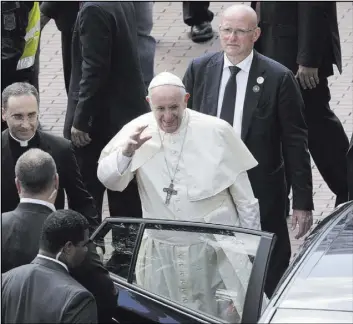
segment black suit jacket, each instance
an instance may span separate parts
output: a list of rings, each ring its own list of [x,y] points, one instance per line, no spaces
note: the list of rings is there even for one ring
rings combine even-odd
[[[342,64],[339,31],[338,28],[336,2],[328,1],[323,2],[309,1],[300,2],[302,1],[285,2],[279,1],[274,2],[260,1],[260,25],[262,32],[261,36],[255,45],[255,47],[259,52],[281,63],[292,70],[295,75],[299,65],[318,68],[321,76],[329,76],[333,74],[332,64],[335,64],[342,74]],[[254,9],[257,2],[252,2],[251,5]]]
[[[39,248],[40,235],[43,224],[45,220],[53,210],[41,205],[25,203],[20,203],[18,207],[13,211],[2,215],[2,272],[8,271],[15,267],[30,263],[37,255]],[[113,283],[108,272],[103,265],[93,243],[88,244],[89,251],[84,261],[78,268],[70,270],[71,275],[90,292],[94,295],[97,304],[99,321],[102,323],[110,322],[115,310],[117,300]]]
[[[302,114],[304,103],[297,83],[292,72],[280,64],[254,51],[253,61],[250,69],[243,111],[241,137],[259,164],[258,166],[248,172],[255,196],[259,199],[261,212],[262,222],[284,216],[286,193],[284,171],[284,160],[289,169],[293,186],[293,209],[313,210],[312,187],[312,178],[307,139],[307,127]],[[216,116],[220,83],[222,74],[224,59],[224,52],[210,53],[195,59],[190,63],[183,80],[187,90],[191,96],[189,100],[188,107],[207,114]],[[264,78],[263,84],[258,84],[256,79],[260,76]],[[255,85],[260,86],[258,93],[253,90]]]
[[[38,141],[37,147],[50,154],[54,158],[59,176],[59,189],[55,205],[57,209],[63,209],[65,205],[65,191],[67,196],[69,208],[79,212],[86,217],[90,224],[91,231],[99,225],[98,216],[96,208],[93,199],[86,189],[82,179],[70,141],[65,139],[45,132],[37,131]],[[17,206],[19,202],[19,198],[15,183],[15,165],[17,161],[13,156],[10,147],[10,140],[9,130],[2,131],[2,174],[1,185],[2,191],[1,195],[2,199],[1,209],[2,213],[14,210]]]
[[[2,232],[1,239],[2,240],[1,271],[3,273],[21,265],[30,263],[39,251],[39,240],[43,224],[47,217],[52,211],[50,208],[44,205],[31,203],[20,203],[16,209],[2,214],[1,219]]]
[[[43,1],[40,7],[41,12],[46,16],[52,19],[54,19],[58,30],[64,33],[68,32],[71,33],[76,20],[79,9],[79,1]]]
[[[64,137],[71,139],[71,130],[72,124],[75,128],[89,133],[93,139],[98,138],[108,141],[128,122],[140,115],[147,112],[149,108],[145,98],[146,94],[137,49],[137,34],[134,8],[132,2],[85,2],[79,12],[73,34],[72,49],[72,69],[69,94],[68,95],[68,105],[64,129]]]
[[[92,295],[83,286],[73,279],[63,266],[53,261],[37,257],[31,263],[12,270],[2,275],[2,323],[97,323],[97,309],[95,301]]]

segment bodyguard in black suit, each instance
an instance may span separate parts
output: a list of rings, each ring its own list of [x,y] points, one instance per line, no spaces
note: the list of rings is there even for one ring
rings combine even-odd
[[[337,66],[338,70],[342,74],[342,63],[339,32],[338,28],[336,2],[329,1],[321,2],[312,1],[274,2],[257,1],[259,12],[259,23],[262,33],[255,47],[260,53],[274,59],[288,68],[296,75],[300,83],[305,106],[304,112],[309,131],[308,143],[310,152],[317,167],[328,186],[336,195],[336,205],[347,201],[347,186],[345,180],[347,176],[346,154],[349,142],[341,123],[330,107],[329,102],[331,98],[327,77],[334,75],[333,64]],[[252,2],[252,7],[256,8],[256,2]]]
[[[2,256],[1,271],[3,273],[19,266],[30,263],[37,255],[39,247],[39,243],[43,225],[51,213],[55,210],[54,201],[55,201],[60,181],[54,160],[49,154],[39,149],[30,149],[23,154],[18,160],[15,168],[16,186],[18,190],[20,198],[20,202],[15,210],[2,214]],[[70,268],[71,275],[81,284],[94,295],[98,309],[98,318],[101,323],[110,323],[116,306],[116,297],[114,287],[109,275],[108,271],[104,268],[93,243],[88,244],[88,252],[81,265],[76,268]],[[59,211],[62,213],[72,213],[72,211]]]
[[[30,263],[38,252],[39,242],[37,239],[40,235],[43,224],[49,214],[55,210],[53,203],[42,201],[40,203],[26,202],[28,200],[23,200],[16,208],[15,210],[2,214],[1,220],[2,230],[1,239],[2,237],[1,273],[3,273],[21,265]],[[55,201],[56,194],[55,196],[53,201]]]
[[[34,261],[11,270],[2,275],[2,323],[97,323],[97,306],[93,295],[70,275],[69,270],[81,265],[87,253],[87,245],[89,234],[87,220],[80,214],[71,210],[62,210],[51,213],[40,227],[43,228],[40,237],[32,237],[38,247],[33,256]]]
[[[187,107],[215,116],[219,115],[218,102],[223,73],[227,72],[224,68],[226,52],[228,60],[238,61],[229,64],[239,66],[242,61],[249,60],[249,72],[238,68],[235,74],[230,76],[225,88],[220,117],[233,124],[234,114],[242,110],[241,129],[233,125],[259,164],[258,166],[248,172],[255,196],[259,199],[262,229],[276,234],[277,240],[271,260],[265,290],[270,297],[289,263],[290,257],[290,243],[285,216],[286,198],[286,187],[284,167],[284,161],[289,169],[293,185],[294,215],[293,223],[299,222],[298,238],[305,234],[311,226],[313,205],[312,192],[312,179],[310,161],[307,145],[307,128],[302,114],[303,102],[298,85],[291,71],[280,64],[252,50],[260,31],[256,26],[256,14],[249,6],[235,5],[225,11],[220,30],[221,43],[225,52],[212,53],[195,59],[191,62],[184,77],[184,83],[191,96]],[[241,101],[241,87],[243,87],[245,96],[243,103],[235,105],[236,100]],[[226,101],[230,100],[230,106]]]
[[[75,152],[85,184],[95,200],[98,210],[101,211],[105,189],[97,177],[97,164],[101,151],[110,140],[127,122],[148,111],[149,107],[145,99],[145,87],[142,76],[137,47],[137,34],[134,7],[131,2],[83,2],[77,18],[73,36],[72,51],[72,70],[68,100],[68,105],[64,129],[64,136],[72,141],[77,148]],[[108,191],[109,208],[111,216],[141,216],[141,205],[136,183],[132,182],[125,192],[119,193]]]
[[[61,209],[65,207],[65,192],[67,196],[69,208],[77,211],[84,215],[88,220],[92,230],[99,225],[96,208],[92,197],[87,191],[82,181],[82,179],[71,144],[68,140],[42,131],[37,130],[38,124],[38,92],[33,86],[27,83],[14,83],[5,89],[2,94],[3,119],[6,120],[9,129],[2,132],[2,162],[1,175],[2,201],[1,208],[2,212],[6,212],[14,210],[20,202],[15,184],[15,165],[19,157],[25,152],[31,148],[39,148],[48,153],[54,158],[60,179],[60,185],[58,191],[58,196],[55,204],[56,208]]]

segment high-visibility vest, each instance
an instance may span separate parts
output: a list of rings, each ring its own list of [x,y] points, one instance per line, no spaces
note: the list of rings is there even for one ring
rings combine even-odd
[[[29,13],[28,21],[28,25],[26,29],[25,41],[26,41],[25,47],[22,55],[17,65],[17,70],[20,70],[28,68],[34,65],[36,55],[38,47],[40,36],[40,11],[39,2],[34,2],[33,7]]]

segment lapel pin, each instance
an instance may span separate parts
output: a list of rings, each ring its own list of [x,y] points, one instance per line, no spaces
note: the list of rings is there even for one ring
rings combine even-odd
[[[260,91],[260,87],[257,85],[256,84],[253,88],[253,92],[259,92]]]
[[[258,84],[262,84],[264,82],[264,78],[260,76],[260,77],[257,78],[257,82]]]

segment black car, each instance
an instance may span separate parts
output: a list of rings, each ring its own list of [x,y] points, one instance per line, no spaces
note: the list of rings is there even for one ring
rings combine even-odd
[[[293,261],[280,282],[275,293],[265,311],[261,317],[258,323],[353,323],[353,200],[339,207],[319,224],[307,238],[302,246],[299,254]]]

